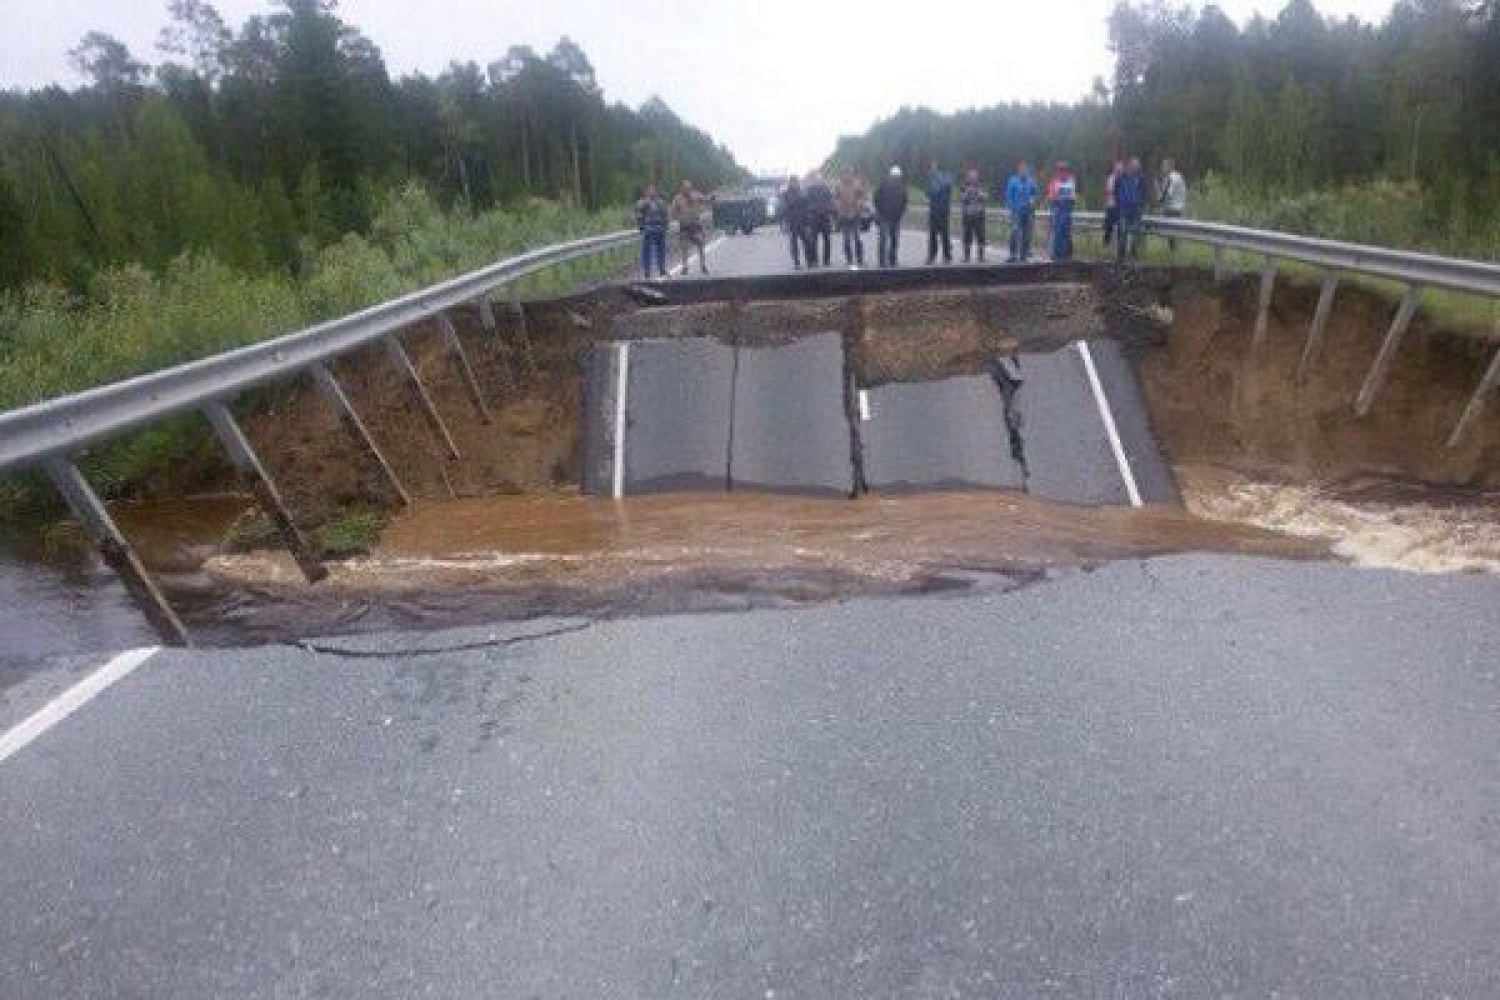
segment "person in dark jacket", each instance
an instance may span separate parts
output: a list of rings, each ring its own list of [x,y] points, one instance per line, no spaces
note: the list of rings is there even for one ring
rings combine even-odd
[[[831,236],[835,211],[835,201],[832,189],[820,173],[815,172],[810,175],[806,186],[807,206],[807,219],[804,242],[807,267],[813,268],[819,265],[818,249],[821,242],[821,266],[829,266],[831,259]]]
[[[981,184],[978,171],[971,169],[966,175],[960,198],[960,208],[964,262],[971,263],[973,248],[977,245],[978,260],[984,263],[986,247],[986,220],[987,196]]]
[[[926,191],[929,209],[928,228],[928,250],[927,265],[935,264],[940,246],[944,263],[952,263],[952,246],[950,234],[950,218],[952,206],[953,178],[941,169],[937,162],[931,161]]]
[[[878,260],[881,267],[897,267],[901,222],[908,203],[907,189],[900,166],[892,166],[887,177],[881,183],[873,196],[878,228]]]
[[[1128,162],[1124,172],[1116,179],[1115,196],[1119,219],[1119,227],[1116,244],[1117,262],[1123,263],[1127,257],[1138,260],[1143,232],[1143,215],[1147,197],[1146,183],[1139,157],[1133,157]]]
[[[638,228],[642,235],[641,262],[644,279],[651,280],[654,268],[662,278],[666,278],[666,236],[669,220],[669,211],[666,202],[660,197],[655,184],[648,184],[636,205],[636,213]]]
[[[780,207],[781,215],[788,234],[794,269],[802,269],[802,248],[807,222],[807,198],[798,177],[791,176],[781,194]]]
[[[1122,161],[1116,160],[1106,178],[1103,189],[1104,214],[1103,223],[1103,245],[1108,248],[1118,226],[1119,216],[1116,195],[1116,186],[1124,168]]]

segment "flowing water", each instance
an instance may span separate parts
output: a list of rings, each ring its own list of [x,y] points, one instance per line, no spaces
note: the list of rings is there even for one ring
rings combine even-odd
[[[1188,509],[1203,517],[1229,523],[1257,525],[1284,534],[1327,542],[1335,554],[1357,565],[1433,573],[1500,572],[1500,490],[1471,490],[1439,487],[1399,480],[1367,478],[1322,485],[1254,481],[1229,470],[1203,466],[1178,469]]]
[[[1358,564],[1432,572],[1500,572],[1500,495],[1373,479],[1325,486],[1262,483],[1213,467],[1179,468],[1187,508],[1075,507],[1006,491],[944,492],[844,499],[762,494],[666,494],[611,501],[567,493],[422,502],[392,521],[376,553],[332,565],[331,579],[315,588],[303,584],[291,560],[280,553],[217,554],[218,541],[248,505],[244,497],[222,496],[122,508],[117,518],[159,578],[199,643],[218,645],[287,641],[317,635],[439,627],[546,614],[618,614],[796,604],[857,594],[930,592],[970,584],[976,572],[1017,586],[1055,569],[1178,551],[1213,551],[1294,558],[1341,557]],[[151,643],[155,640],[119,583],[70,531],[45,539],[11,539],[0,551],[0,664]]]

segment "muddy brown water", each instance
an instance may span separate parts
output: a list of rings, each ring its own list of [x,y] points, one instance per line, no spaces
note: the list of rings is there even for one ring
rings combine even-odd
[[[452,626],[544,614],[624,614],[792,605],[859,594],[927,593],[977,584],[1020,586],[1061,567],[1083,568],[1108,559],[1189,550],[1207,550],[1306,558],[1323,555],[1326,546],[1254,528],[1209,522],[1176,508],[1085,508],[1047,503],[1021,494],[992,492],[901,495],[850,500],[757,494],[680,494],[606,500],[566,494],[425,501],[392,521],[377,552],[332,565],[331,580],[312,588],[301,581],[293,563],[281,553],[214,554],[218,538],[246,506],[245,498],[226,497],[129,508],[119,516],[199,643],[213,645],[286,641],[318,635]],[[16,609],[0,638],[0,663],[154,642],[117,581],[69,538],[0,557],[0,585]]]
[[[1222,466],[1182,466],[1185,507],[1078,507],[1005,491],[922,493],[848,499],[767,494],[667,494],[608,500],[570,492],[424,501],[392,520],[377,552],[332,565],[331,580],[311,588],[282,553],[222,554],[218,544],[231,523],[251,506],[244,496],[218,496],[117,508],[116,513],[200,644],[227,645],[288,641],[320,635],[446,627],[549,614],[613,615],[794,605],[857,595],[929,593],[973,586],[1013,587],[1114,560],[1190,550],[1292,558],[1340,558],[1360,564],[1440,572],[1500,571],[1500,494],[1389,479],[1362,479],[1324,487],[1257,481]],[[69,528],[44,539],[12,539],[0,546],[0,665],[155,642],[119,583]]]

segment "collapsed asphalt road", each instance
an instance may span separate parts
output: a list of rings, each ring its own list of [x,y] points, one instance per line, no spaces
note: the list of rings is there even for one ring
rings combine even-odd
[[[987,584],[957,595],[847,601],[798,610],[602,621],[544,620],[442,633],[394,635],[51,664],[2,694],[0,718],[0,886],[9,907],[0,940],[0,997],[182,997],[934,997],[1133,996],[1489,997],[1500,978],[1500,726],[1500,580],[1476,576],[1425,577],[1301,562],[1186,555]],[[1047,356],[1057,371],[1020,359],[1026,385],[1007,400],[994,380],[873,386],[858,419],[867,470],[892,489],[922,481],[1011,486],[1020,467],[1011,434],[1022,394],[1060,381],[1021,422],[1026,478],[1120,502],[1124,484],[1104,427],[1056,447],[1085,457],[1047,472],[1045,439],[1067,392],[1092,383],[1077,350]],[[672,392],[706,416],[687,428],[658,424],[700,460],[677,464],[642,431],[666,411],[640,402],[624,424],[632,489],[686,469],[711,483],[752,454],[768,469],[806,451],[830,491],[849,467],[850,422],[839,377],[789,410],[779,385],[826,384],[830,364],[812,342],[800,364],[767,370],[746,390],[710,351],[689,391],[680,359],[625,374],[637,401]],[[1148,492],[1150,474],[1109,361],[1093,355],[1121,446]],[[728,461],[734,435],[756,427],[757,441]],[[728,243],[771,254],[770,237]]]
[[[773,346],[730,345],[707,339],[654,340],[595,345],[586,364],[584,488],[591,493],[615,496],[680,489],[752,489],[848,493],[867,487],[876,490],[1018,488],[1046,499],[1086,505],[1176,501],[1172,473],[1153,437],[1135,374],[1115,343],[1104,340],[1058,352],[997,359],[991,375],[861,387],[853,379],[840,335],[828,332]]]
[[[0,943],[0,995],[189,998],[320,996],[768,997],[1297,996],[1340,998],[1489,995],[1500,974],[1500,768],[1499,582],[1217,557],[1183,557],[1119,564],[1009,593],[853,602],[794,611],[521,626],[319,643],[321,655],[294,648],[160,654],[0,766],[0,882],[9,912]]]
[[[591,494],[613,496],[681,489],[744,489],[836,493],[876,490],[1018,488],[1046,499],[1090,505],[1177,501],[1171,469],[1154,438],[1134,369],[1113,340],[1076,341],[1057,351],[994,356],[990,375],[862,384],[848,337],[835,332],[771,332],[770,339],[697,335],[596,342],[585,358],[583,488]],[[768,233],[758,237],[722,240],[715,244],[714,274],[769,273],[787,269],[783,237]],[[903,332],[913,343],[923,338],[921,309],[914,309]],[[905,233],[906,259],[920,259],[916,234]],[[623,328],[626,333],[643,322],[639,317]]]

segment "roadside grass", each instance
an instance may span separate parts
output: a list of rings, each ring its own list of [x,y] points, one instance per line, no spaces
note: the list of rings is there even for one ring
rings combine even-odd
[[[589,212],[538,199],[513,208],[472,215],[443,211],[420,185],[410,185],[392,193],[368,234],[350,234],[327,246],[303,245],[300,273],[241,271],[205,254],[184,254],[158,274],[136,264],[103,268],[79,291],[38,284],[0,296],[0,410],[12,409],[263,340],[366,307],[531,248],[628,226],[624,211]],[[90,451],[84,470],[107,498],[133,492],[158,474],[218,460],[203,421],[187,415]],[[522,297],[556,295],[622,272],[634,250],[627,248],[533,274],[517,284]],[[37,475],[0,476],[0,520],[12,520],[34,507],[51,510],[56,501]]]
[[[381,534],[389,521],[388,515],[379,511],[352,507],[314,527],[309,533],[309,539],[323,559],[338,560],[369,554],[378,544]],[[240,518],[231,526],[222,543],[226,551],[245,552],[261,549],[282,549],[283,543],[270,518],[257,511]]]
[[[313,530],[313,542],[327,559],[342,559],[369,554],[377,545],[388,519],[383,513],[365,510],[350,510],[341,513]]]

